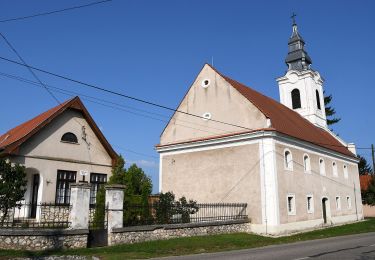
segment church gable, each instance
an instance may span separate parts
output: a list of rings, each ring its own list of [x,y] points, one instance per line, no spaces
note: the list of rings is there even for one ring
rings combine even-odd
[[[182,142],[199,139],[225,135],[243,132],[247,132],[251,129],[267,128],[267,120],[264,114],[246,98],[242,95],[218,73],[211,67],[206,64],[202,69],[176,110],[203,117],[201,118],[177,112],[173,116],[161,135],[160,145]],[[217,123],[213,120],[224,122],[229,124]]]

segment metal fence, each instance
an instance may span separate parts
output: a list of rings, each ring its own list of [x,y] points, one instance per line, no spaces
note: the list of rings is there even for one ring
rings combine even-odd
[[[89,209],[89,228],[90,230],[99,229],[107,229],[108,223],[108,212],[107,207],[102,206],[98,205],[92,204]]]
[[[36,204],[20,203],[15,207],[9,210],[5,213],[4,211],[0,211],[0,228],[65,228],[69,227],[69,219],[70,205],[58,205],[50,203]]]
[[[234,220],[247,220],[248,217],[246,213],[247,203],[220,203],[188,204],[183,206],[178,204],[168,205],[163,205],[156,203],[157,204],[143,205],[124,205],[124,217],[123,221],[124,227],[129,226],[163,224],[192,223],[212,222]]]

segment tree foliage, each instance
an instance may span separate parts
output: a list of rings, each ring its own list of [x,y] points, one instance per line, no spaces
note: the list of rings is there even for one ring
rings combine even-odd
[[[358,164],[359,174],[362,175],[368,174],[372,172],[372,168],[365,158],[363,156],[359,155],[357,156],[360,160]]]
[[[371,179],[371,180],[368,186],[367,190],[363,191],[362,192],[362,199],[364,204],[375,206],[375,178],[373,175]]]
[[[0,158],[0,211],[2,214],[0,221],[2,224],[7,216],[8,210],[13,208],[17,206],[19,201],[25,198],[24,197],[27,182],[26,177],[25,167],[18,164],[14,165]]]
[[[162,224],[169,224],[177,222],[188,223],[190,222],[190,214],[195,214],[199,209],[196,201],[191,200],[187,201],[187,200],[183,195],[179,200],[175,201],[175,196],[171,191],[166,193],[161,193],[159,196],[159,200],[156,204],[156,219],[157,223]],[[175,216],[179,217],[179,219],[174,219]]]
[[[324,91],[324,98],[325,110],[327,121],[327,125],[329,126],[337,123],[342,119],[338,117],[335,117],[336,112],[335,110],[330,104],[332,100],[332,95],[330,95],[326,96]]]

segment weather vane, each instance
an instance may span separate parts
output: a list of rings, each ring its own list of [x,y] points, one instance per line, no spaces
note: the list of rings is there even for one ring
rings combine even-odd
[[[293,22],[293,26],[294,25],[296,24],[295,17],[297,16],[293,11],[291,18]]]

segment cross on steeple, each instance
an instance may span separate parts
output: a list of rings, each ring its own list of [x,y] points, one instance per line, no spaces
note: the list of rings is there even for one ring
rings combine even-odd
[[[296,21],[295,18],[297,15],[293,12],[291,17],[290,18],[292,19],[293,23],[293,25],[296,25]]]

